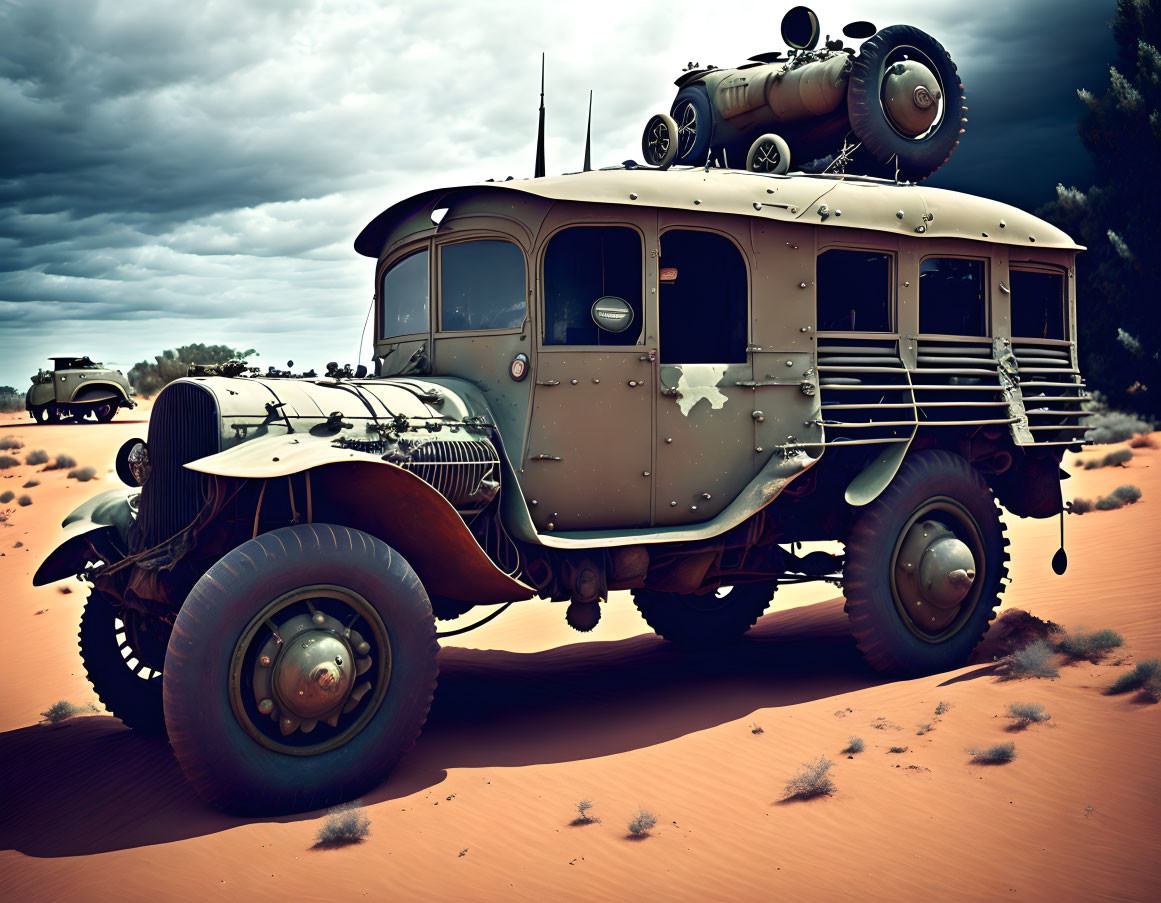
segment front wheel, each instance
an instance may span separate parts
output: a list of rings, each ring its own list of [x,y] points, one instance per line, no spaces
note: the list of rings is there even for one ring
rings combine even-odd
[[[633,601],[645,620],[656,633],[673,644],[686,648],[721,646],[740,639],[756,622],[769,605],[776,588],[775,582],[761,582],[720,588],[707,594],[682,594],[643,589],[633,591]]]
[[[940,450],[923,450],[907,457],[889,487],[865,509],[847,537],[844,573],[844,592],[852,633],[864,657],[877,670],[904,675],[930,674],[962,666],[994,618],[1007,568],[1007,545],[997,504],[988,485],[963,457]]]
[[[175,756],[194,788],[215,806],[238,813],[269,814],[310,810],[347,800],[380,782],[416,740],[427,717],[437,678],[435,624],[429,599],[415,572],[401,555],[373,536],[338,525],[304,524],[256,536],[225,555],[193,587],[177,617],[166,656],[163,683],[165,719]]]
[[[34,420],[41,425],[56,424],[60,419],[59,412],[55,404],[50,402],[43,405],[37,405],[32,407],[30,412]]]

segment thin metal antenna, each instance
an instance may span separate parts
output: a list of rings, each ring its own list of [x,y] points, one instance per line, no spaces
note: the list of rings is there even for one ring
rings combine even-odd
[[[545,117],[544,94],[545,72],[545,55],[542,51],[542,71],[539,112],[539,119],[534,178],[545,177]]]
[[[583,170],[585,172],[591,171],[591,127],[592,101],[593,93],[591,89],[590,92],[587,126]]]

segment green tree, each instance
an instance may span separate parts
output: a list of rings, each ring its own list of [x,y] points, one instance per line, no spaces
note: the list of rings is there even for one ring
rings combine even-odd
[[[1119,0],[1112,26],[1118,49],[1116,61],[1109,67],[1109,80],[1102,94],[1083,89],[1076,92],[1085,109],[1077,129],[1093,161],[1094,184],[1086,190],[1057,185],[1057,199],[1040,210],[1040,215],[1062,227],[1088,249],[1077,262],[1078,330],[1082,365],[1090,385],[1105,394],[1113,406],[1155,416],[1161,415],[1161,336],[1158,298],[1161,287],[1161,58],[1161,8],[1158,0]]]
[[[170,382],[186,375],[190,364],[219,364],[234,360],[243,360],[258,353],[253,349],[242,351],[223,345],[207,345],[198,343],[167,350],[155,356],[154,363],[142,361],[134,365],[128,373],[128,378],[137,393],[144,396],[151,396]]]

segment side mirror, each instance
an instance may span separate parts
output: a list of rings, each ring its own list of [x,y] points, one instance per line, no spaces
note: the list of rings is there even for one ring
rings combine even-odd
[[[623,299],[613,296],[604,296],[595,301],[591,309],[591,316],[594,323],[603,330],[613,333],[622,333],[631,326],[635,316],[632,307]]]

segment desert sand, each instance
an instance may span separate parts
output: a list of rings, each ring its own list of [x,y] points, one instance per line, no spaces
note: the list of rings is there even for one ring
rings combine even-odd
[[[114,482],[112,456],[122,441],[147,429],[142,415],[125,411],[111,424],[36,426],[21,415],[0,415],[0,436],[15,435],[30,448],[68,454],[99,472],[88,484],[24,465],[0,472],[0,488],[31,495],[32,506],[0,505],[10,515],[0,530],[5,629],[0,636],[0,899],[19,901],[658,900],[1069,901],[1161,899],[1161,707],[1100,691],[1131,662],[1161,655],[1161,449],[1140,449],[1127,467],[1080,471],[1070,455],[1065,495],[1095,497],[1127,482],[1142,487],[1143,501],[1126,509],[1067,517],[1069,572],[1057,578],[1050,569],[1059,522],[1007,519],[1013,561],[1004,603],[1072,628],[1114,628],[1127,643],[1101,664],[1065,665],[1056,680],[1000,681],[994,635],[968,667],[918,680],[888,681],[863,665],[849,638],[836,588],[824,584],[780,590],[774,606],[740,647],[725,656],[685,656],[650,634],[625,593],[614,593],[599,627],[586,636],[567,628],[560,604],[522,602],[482,629],[444,641],[439,691],[421,741],[386,782],[363,797],[372,832],[362,844],[339,849],[311,849],[324,812],[260,820],[228,817],[208,808],[186,786],[164,740],[137,737],[107,714],[80,716],[57,725],[40,724],[40,713],[57,700],[95,704],[79,660],[75,637],[86,588],[77,581],[33,589],[30,576],[58,538],[60,519],[85,498]],[[824,755],[834,760],[835,794],[807,801],[782,802],[784,784],[803,762]],[[1013,701],[1042,702],[1052,720],[1013,734],[1002,715]],[[1018,758],[1005,766],[972,765],[968,749],[1015,740]],[[660,816],[650,837],[628,840],[625,824],[641,807]],[[581,798],[591,798],[596,823],[571,826]],[[851,734],[864,738],[866,750],[850,759],[841,752]],[[941,700],[952,707],[936,720],[933,710]]]

